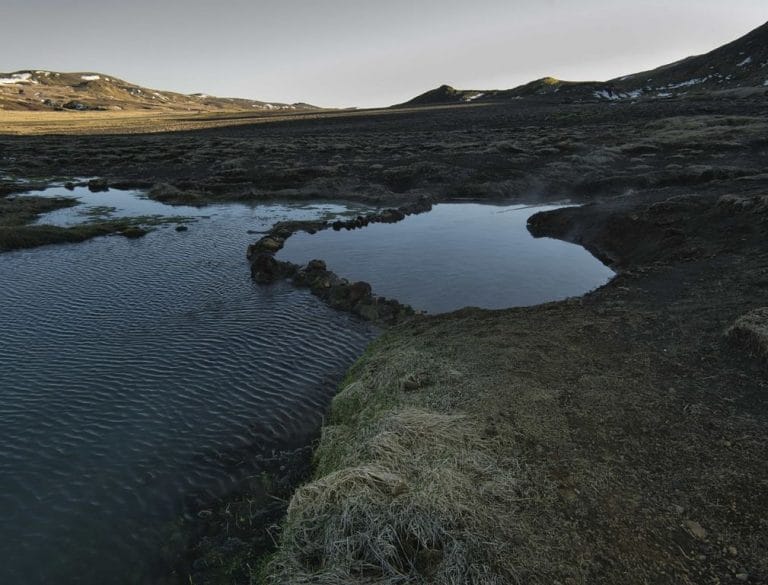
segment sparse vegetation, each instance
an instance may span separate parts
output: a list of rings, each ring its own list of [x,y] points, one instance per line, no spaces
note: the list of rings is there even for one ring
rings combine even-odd
[[[10,196],[0,197],[0,225],[7,226],[19,226],[32,222],[41,214],[60,209],[77,205],[77,200],[73,198],[63,197],[56,197],[50,198],[26,196],[18,196],[12,195]]]
[[[131,238],[141,237],[146,234],[147,230],[137,226],[133,226],[123,221],[109,221],[82,224],[67,228],[47,225],[23,226],[6,226],[0,225],[0,251],[7,251],[26,248],[32,248],[46,245],[64,243],[75,243],[101,236],[116,234]]]
[[[147,234],[154,226],[189,221],[185,218],[177,217],[143,217],[107,219],[111,208],[93,208],[89,214],[91,220],[70,227],[30,224],[41,214],[78,204],[75,198],[59,197],[9,196],[0,199],[0,252],[64,243],[76,243],[97,237],[115,234],[131,239],[139,238]]]

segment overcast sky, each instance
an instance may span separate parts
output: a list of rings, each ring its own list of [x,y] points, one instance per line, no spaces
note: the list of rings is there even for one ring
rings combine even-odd
[[[646,69],[715,48],[768,21],[768,0],[274,0],[267,2],[259,0],[0,0],[0,71],[39,69],[100,72],[159,89],[286,102],[305,101],[324,106],[372,106],[396,104],[443,83],[466,89],[509,88],[547,75],[569,80],[606,79]]]

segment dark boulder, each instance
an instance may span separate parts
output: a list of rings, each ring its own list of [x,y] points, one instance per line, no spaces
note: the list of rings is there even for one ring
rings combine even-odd
[[[109,190],[109,186],[107,180],[99,178],[97,179],[93,179],[89,180],[87,185],[89,190],[92,192],[104,192]]]
[[[287,262],[281,262],[275,259],[273,255],[268,253],[259,253],[251,258],[251,273],[254,280],[259,283],[271,283],[290,276],[296,271],[296,266]]]
[[[363,281],[352,283],[349,288],[349,299],[351,304],[353,305],[364,299],[370,299],[372,292],[371,285]]]
[[[326,263],[322,260],[317,259],[313,259],[306,265],[306,270],[310,272],[317,272],[326,271],[327,267]]]

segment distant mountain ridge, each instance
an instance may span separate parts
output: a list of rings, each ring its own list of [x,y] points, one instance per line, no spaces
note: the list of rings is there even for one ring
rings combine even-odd
[[[485,102],[527,98],[539,96],[571,101],[612,101],[646,99],[665,99],[688,94],[707,93],[718,95],[768,93],[768,22],[740,38],[703,55],[692,56],[652,70],[628,75],[604,82],[575,82],[546,77],[512,89],[504,90],[461,90],[445,85],[420,95],[398,106],[404,107]]]
[[[604,82],[573,82],[547,77],[508,90],[461,90],[444,84],[395,107],[411,107],[477,103],[530,98],[540,98],[561,101],[599,101],[612,102],[628,100],[668,99],[685,95],[765,95],[768,90],[768,22],[740,38],[703,55],[694,56],[648,71],[631,74]],[[9,73],[0,73],[0,110],[34,111],[71,110],[83,111],[92,110],[177,112],[256,111],[296,111],[321,109],[306,103],[290,104],[211,96],[203,94],[186,94],[146,88],[109,75],[91,72],[64,73],[45,70],[22,70]]]
[[[91,72],[78,72],[68,73],[43,70],[23,70],[10,73],[0,73],[0,110],[35,111],[60,110],[93,110],[178,112],[252,111],[286,111],[319,109],[314,106],[302,103],[293,104],[273,103],[237,98],[225,98],[199,94],[190,95],[146,88],[109,75]]]

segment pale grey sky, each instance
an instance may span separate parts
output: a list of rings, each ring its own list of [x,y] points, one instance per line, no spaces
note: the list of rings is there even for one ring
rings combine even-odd
[[[509,88],[547,75],[569,80],[606,79],[650,68],[717,47],[768,21],[768,0],[403,0],[223,0],[0,0],[0,71],[39,69],[105,72],[139,84],[160,89],[287,102],[306,101],[325,106],[374,106],[395,104],[444,83],[467,89]]]

